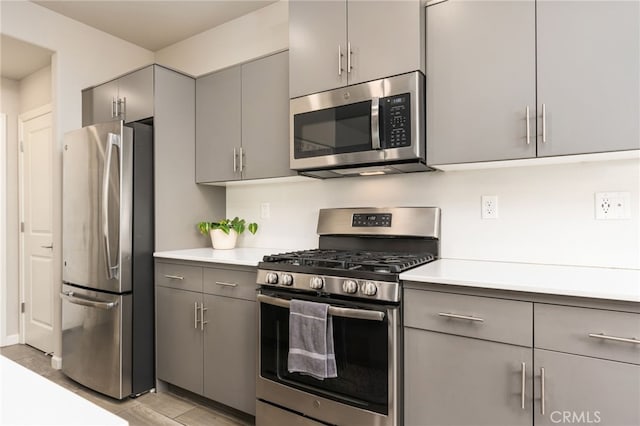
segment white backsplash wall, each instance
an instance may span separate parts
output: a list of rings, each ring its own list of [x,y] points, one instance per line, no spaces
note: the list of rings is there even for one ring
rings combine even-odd
[[[263,183],[227,187],[227,217],[239,216],[259,223],[260,229],[256,235],[244,234],[240,241],[240,246],[276,248],[317,248],[316,224],[318,209],[330,207],[436,206],[442,208],[441,257],[463,259],[632,268],[640,268],[640,236],[639,213],[640,162],[636,159],[599,162],[478,170],[420,173],[390,176],[378,176],[297,182]],[[622,220],[594,220],[594,192],[622,191],[631,193],[631,218]],[[481,219],[480,201],[482,195],[498,195],[499,219]],[[270,203],[270,219],[260,219],[260,203]]]

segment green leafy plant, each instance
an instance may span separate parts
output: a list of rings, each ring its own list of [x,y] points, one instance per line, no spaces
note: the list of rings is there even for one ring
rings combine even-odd
[[[225,219],[215,222],[199,222],[197,226],[201,234],[208,235],[211,230],[219,229],[228,235],[231,229],[235,230],[238,235],[242,234],[246,229],[253,234],[257,233],[258,227],[257,223],[246,223],[245,219],[241,219],[237,217],[231,219]]]

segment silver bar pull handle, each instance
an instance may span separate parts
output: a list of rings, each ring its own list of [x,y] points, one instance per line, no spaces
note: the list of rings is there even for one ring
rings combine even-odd
[[[542,107],[542,142],[545,143],[546,143],[546,106],[543,102]]]
[[[620,342],[635,344],[640,344],[640,340],[635,338],[625,338],[613,336],[606,335],[601,333],[602,334],[600,334],[591,333],[587,335],[592,338],[600,339],[605,340]]]
[[[242,147],[240,147],[239,150],[239,171],[242,172],[244,168],[244,152]]]
[[[348,50],[347,63],[347,72],[349,73],[353,70],[351,60],[352,54],[351,44],[349,41],[347,45]]]
[[[371,124],[372,144],[372,148],[376,150],[381,149],[380,132],[379,117],[380,113],[379,108],[380,110],[379,97],[373,97],[371,107]]]
[[[521,409],[525,411],[525,398],[526,378],[526,363],[522,361],[521,366]]]
[[[541,415],[545,415],[545,369],[543,366],[540,370],[541,374],[541,380],[540,378],[541,384]]]
[[[121,106],[119,109],[119,115],[122,120],[125,120],[126,118],[126,97],[124,97],[120,100],[119,101],[119,105]]]
[[[233,151],[233,171],[236,172],[237,172],[237,156],[236,149],[234,146]]]
[[[112,104],[111,117],[113,118],[117,117],[117,108],[116,99],[114,96],[112,99]]]
[[[343,69],[342,66],[342,59],[343,55],[341,50],[341,46],[342,45],[338,44],[338,76],[342,76]]]
[[[74,304],[105,310],[109,310],[115,307],[118,303],[117,301],[111,302],[103,302],[90,299],[74,295],[74,293],[70,291],[64,291],[60,293],[60,297],[65,300],[73,304]]]
[[[202,332],[204,329],[204,325],[208,323],[208,321],[205,321],[204,318],[204,312],[209,309],[204,307],[204,303],[201,303],[200,308],[201,313],[200,328]]]
[[[235,287],[237,286],[237,283],[233,283],[221,282],[216,281],[215,284],[222,286]]]
[[[385,313],[380,311],[346,308],[330,306],[328,312],[331,315],[338,317],[378,321],[383,321],[385,318]],[[290,305],[290,301],[285,299],[269,296],[262,294],[258,294],[256,299],[260,302],[289,309]]]
[[[48,244],[50,245],[42,245],[39,247],[47,249],[51,249],[53,248],[53,244]]]
[[[120,152],[120,137],[113,133],[109,133],[106,151],[107,156],[104,164],[103,175],[102,200],[102,212],[101,210],[102,219],[104,250],[106,269],[107,267],[107,278],[110,279],[118,278],[118,274],[119,264],[112,264],[111,245],[109,227],[109,192],[110,174],[112,159],[112,152],[114,147],[118,148],[118,152]]]
[[[165,274],[164,276],[169,279],[180,280],[184,280],[184,277],[182,276],[173,275],[169,275]]]
[[[531,134],[530,129],[530,109],[528,105],[526,108],[526,141],[527,145],[530,145],[530,138]]]
[[[194,328],[197,329],[198,329],[198,302],[194,302]]]
[[[441,312],[437,314],[443,317],[455,319],[465,320],[477,322],[484,322],[484,319],[477,317],[463,315],[448,313]]]

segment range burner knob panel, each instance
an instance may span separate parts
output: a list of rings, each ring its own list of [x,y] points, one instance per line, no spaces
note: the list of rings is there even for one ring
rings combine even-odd
[[[324,280],[323,278],[318,276],[315,276],[310,279],[310,287],[313,289],[322,289],[324,285]]]
[[[371,281],[366,281],[363,285],[361,290],[364,295],[369,296],[374,296],[377,292],[377,287],[375,283]]]
[[[282,277],[282,285],[287,286],[291,286],[293,283],[293,276],[290,274],[283,274]]]
[[[342,288],[344,292],[349,294],[353,294],[357,292],[357,285],[356,281],[352,280],[345,280],[342,285]]]
[[[268,272],[265,278],[267,284],[277,284],[278,282],[278,276],[277,274],[273,272]]]

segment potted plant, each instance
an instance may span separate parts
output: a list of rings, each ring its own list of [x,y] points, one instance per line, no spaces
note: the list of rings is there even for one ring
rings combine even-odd
[[[247,224],[245,220],[237,217],[231,219],[225,219],[215,222],[199,222],[197,226],[201,234],[205,235],[209,234],[211,238],[213,249],[231,249],[235,247],[238,235],[243,233],[247,229],[253,234],[257,233],[258,225],[255,223],[251,223]]]

